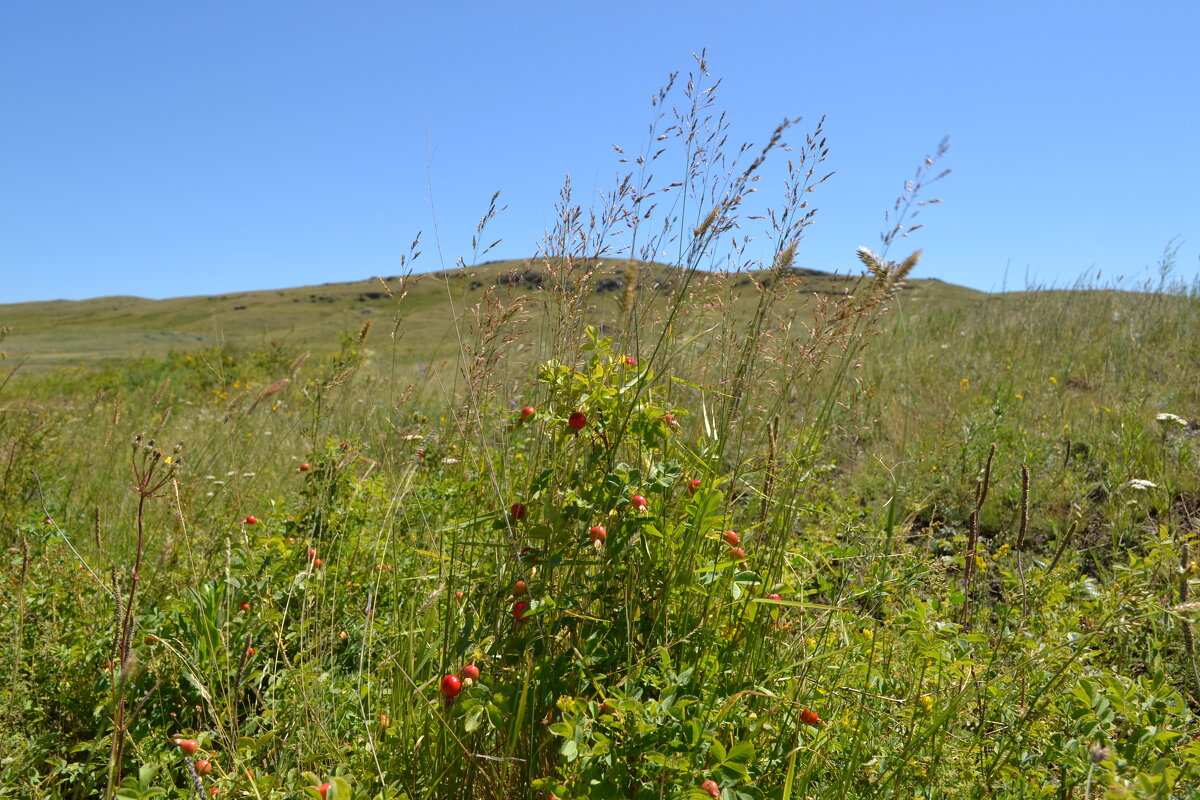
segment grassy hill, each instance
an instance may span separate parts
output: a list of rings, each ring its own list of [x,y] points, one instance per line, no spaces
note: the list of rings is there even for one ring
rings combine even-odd
[[[537,261],[507,260],[456,270],[415,275],[403,282],[399,276],[272,290],[154,300],[120,296],[74,301],[61,300],[0,305],[0,326],[10,327],[9,337],[0,345],[14,362],[24,362],[23,371],[35,372],[62,366],[89,365],[140,357],[160,358],[171,352],[229,345],[248,349],[269,347],[272,342],[319,353],[337,350],[340,336],[357,335],[366,320],[390,332],[400,323],[396,357],[401,364],[430,359],[455,351],[454,315],[477,303],[489,287],[506,295],[537,296],[547,275]],[[777,312],[796,315],[817,295],[841,295],[852,289],[857,278],[809,270],[795,270],[796,283]],[[982,302],[984,293],[934,280],[913,280],[904,290],[905,302],[913,308],[958,308]],[[589,315],[598,323],[617,313],[628,281],[624,264],[600,264],[592,277]],[[761,271],[721,279],[720,290],[729,290],[734,299],[725,312],[738,318],[750,313],[758,294],[755,283],[767,277]],[[656,265],[641,270],[640,291],[668,296],[682,277],[677,269]],[[709,291],[718,292],[717,280],[708,284]]]

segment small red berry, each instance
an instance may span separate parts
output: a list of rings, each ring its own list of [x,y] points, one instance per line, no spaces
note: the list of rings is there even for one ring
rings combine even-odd
[[[512,608],[512,617],[518,622],[524,622],[525,620],[527,610],[529,607],[529,603],[525,601],[517,601]]]
[[[585,427],[586,427],[588,421],[586,415],[581,412],[578,411],[571,413],[568,419],[568,425],[571,430],[577,433]]]
[[[302,462],[299,467],[299,471],[303,472],[311,469],[311,465],[307,462]]]
[[[740,538],[738,534],[732,530],[727,530],[721,535],[726,544],[732,547],[737,547],[740,543]]]
[[[812,726],[819,725],[821,721],[817,713],[806,708],[801,711],[800,720],[802,724]]]
[[[648,504],[646,499],[640,495],[633,495],[631,499],[631,505],[638,510],[643,510],[647,508]]]
[[[208,760],[203,759],[195,761],[194,770],[200,775],[208,775],[212,770],[212,764]]]
[[[215,786],[211,786],[213,787],[209,787],[208,792],[210,797],[216,797],[219,793],[219,788]]]
[[[524,519],[527,515],[528,511],[527,507],[521,502],[514,502],[509,510],[509,513],[512,518],[519,521]]]
[[[462,686],[461,679],[456,675],[447,675],[441,680],[440,690],[443,696],[449,699],[455,697],[461,692]]]
[[[734,559],[736,561],[744,561],[747,557],[745,552],[743,548],[739,547],[731,548],[730,554]]]
[[[474,681],[478,681],[481,673],[478,667],[474,664],[468,664],[463,667],[461,671],[463,678]]]
[[[461,590],[456,590],[455,593],[455,598],[458,600],[462,600],[464,596],[465,596],[463,591]]]
[[[524,406],[520,412],[520,416],[522,421],[526,420],[536,414],[536,409],[531,406]]]
[[[314,560],[318,552],[313,548],[309,548],[307,551],[307,556],[309,560]]]
[[[779,601],[782,599],[780,595],[776,593],[766,594],[765,597],[766,599],[774,601]]]
[[[589,531],[589,538],[594,542],[603,542],[606,537],[606,530],[603,526],[595,525]]]
[[[318,786],[314,787],[321,797],[324,800],[326,799],[328,790],[330,789],[331,785],[328,781]]]
[[[323,560],[320,558],[314,558],[312,564],[314,568],[320,568],[323,564]]]
[[[189,756],[193,754],[198,750],[199,746],[198,742],[196,740],[184,739],[176,739],[175,743],[185,755]]]
[[[240,605],[240,609],[243,611],[249,611],[251,607],[249,603],[247,602],[242,602]]]
[[[720,791],[718,784],[711,779],[707,779],[700,785],[700,789],[708,794],[712,797],[715,798],[719,797]]]
[[[158,637],[153,635],[147,635],[145,640],[147,644],[151,644],[155,643],[159,641]]]
[[[44,520],[44,524],[48,525],[52,525],[53,521],[50,517],[46,517]]]
[[[697,479],[691,479],[688,483],[688,487],[689,495],[693,496],[702,484],[701,480]]]
[[[511,593],[513,597],[518,597],[524,596],[527,592],[527,585],[523,580],[519,580],[514,583]]]
[[[245,518],[245,523],[249,525],[255,525],[258,521],[256,517],[252,515],[250,515]]]
[[[663,418],[664,422],[669,426],[673,427],[677,425],[677,423],[672,413],[670,412],[665,412]]]
[[[256,654],[256,650],[252,647],[248,647],[246,650],[246,654],[249,656],[253,656]]]
[[[625,366],[634,367],[638,365],[638,360],[634,357],[629,355],[625,355],[623,359]]]

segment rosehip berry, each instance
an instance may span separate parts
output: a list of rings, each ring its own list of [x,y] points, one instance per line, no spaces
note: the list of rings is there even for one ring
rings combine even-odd
[[[774,601],[779,601],[782,599],[780,595],[776,593],[766,594],[765,597],[766,599]]]
[[[817,713],[806,708],[801,711],[800,720],[804,725],[814,726],[820,724],[821,721]]]
[[[317,551],[313,548],[309,548],[307,551],[307,556],[309,560],[313,560],[317,555]]]
[[[594,542],[603,542],[606,537],[606,530],[603,526],[595,525],[589,531],[589,538]]]
[[[481,673],[478,667],[474,664],[468,664],[463,667],[461,671],[463,678],[474,681],[478,681]]]
[[[456,590],[455,593],[455,598],[458,600],[462,600],[464,596],[465,596],[463,591],[461,590]]]
[[[737,547],[740,543],[740,538],[738,534],[731,530],[727,530],[721,535],[726,544],[732,547]]]
[[[585,427],[586,427],[588,421],[586,415],[581,412],[578,411],[571,413],[568,419],[568,425],[571,430],[577,433]]]
[[[643,510],[647,508],[648,504],[646,499],[640,495],[632,495],[631,502],[632,507],[638,510]]]
[[[523,580],[519,580],[514,583],[511,593],[513,597],[518,597],[524,596],[527,592],[527,585]]]
[[[175,743],[185,755],[189,756],[193,754],[198,750],[199,746],[198,742],[196,740],[184,739],[176,739]]]
[[[509,514],[513,519],[518,521],[522,520],[527,516],[528,510],[524,504],[520,502],[514,502],[509,510]]]
[[[731,549],[730,554],[734,559],[736,561],[742,561],[746,560],[747,556],[744,550],[740,547],[736,547]]]
[[[251,607],[249,603],[247,602],[242,602],[240,605],[240,609],[243,611],[249,611]]]
[[[447,675],[441,680],[440,690],[443,696],[447,698],[453,698],[461,692],[462,686],[461,679],[455,675]]]
[[[195,761],[194,768],[196,773],[202,776],[209,774],[212,770],[212,764],[208,760],[203,759]]]
[[[328,791],[332,785],[328,782],[327,782],[315,787],[314,787],[321,797],[324,800],[326,799]]]
[[[525,621],[527,611],[529,607],[529,603],[525,601],[517,601],[512,608],[512,615],[515,620],[520,623]]]
[[[688,483],[688,487],[689,495],[693,496],[702,484],[701,480],[697,479],[691,479]]]
[[[300,464],[299,471],[303,472],[311,469],[311,465],[309,463],[305,462]]]
[[[312,564],[314,568],[320,568],[323,564],[323,560],[320,558],[314,558]]]
[[[712,797],[715,798],[719,797],[720,791],[718,784],[711,779],[707,779],[700,785],[700,789],[708,794]]]
[[[520,416],[522,421],[526,420],[536,414],[536,409],[531,406],[526,406],[521,409]]]
[[[250,515],[245,518],[245,523],[249,525],[255,525],[258,521],[256,517],[252,515]]]
[[[625,366],[634,367],[638,365],[638,360],[634,357],[629,355],[625,355],[623,359]]]

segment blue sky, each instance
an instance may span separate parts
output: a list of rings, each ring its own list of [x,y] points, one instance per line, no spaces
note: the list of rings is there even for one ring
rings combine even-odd
[[[161,297],[283,287],[395,274],[416,231],[425,232],[417,269],[433,270],[470,256],[474,226],[495,190],[508,209],[490,224],[485,238],[503,240],[487,257],[528,257],[553,219],[557,191],[568,173],[580,200],[612,186],[620,170],[612,144],[637,151],[655,114],[648,99],[671,71],[694,69],[691,53],[704,47],[736,140],[761,143],[784,116],[804,116],[790,138],[795,145],[823,114],[833,177],[811,197],[819,211],[798,254],[799,265],[842,271],[855,267],[854,248],[877,245],[884,214],[923,157],[949,135],[948,176],[927,195],[944,199],[917,220],[926,224],[895,252],[922,246],[926,254],[917,274],[986,289],[1069,284],[1082,275],[1145,280],[1172,239],[1180,246],[1175,274],[1190,280],[1200,271],[1200,4],[1188,3],[1039,2],[655,3],[473,3],[328,2],[176,3],[109,1],[102,3],[8,2],[0,13],[0,302],[122,294]],[[782,193],[779,169],[764,173],[757,200],[774,203]],[[660,183],[676,178],[664,163]]]

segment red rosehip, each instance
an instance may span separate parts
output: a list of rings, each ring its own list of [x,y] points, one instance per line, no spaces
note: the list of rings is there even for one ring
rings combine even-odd
[[[526,613],[529,607],[529,603],[525,601],[517,601],[512,608],[512,615],[515,620],[520,623],[525,621]]]
[[[252,647],[248,647],[246,650],[246,654],[249,656],[253,656],[256,654],[256,650]]]
[[[462,678],[474,681],[478,681],[481,673],[478,667],[474,664],[467,664],[461,670]]]
[[[535,561],[542,555],[542,551],[537,548],[530,546],[526,546],[519,551],[518,556],[521,561]]]
[[[740,538],[738,534],[732,530],[727,530],[721,535],[726,544],[732,547],[737,547],[740,543]]]
[[[774,601],[779,601],[782,599],[780,595],[776,593],[772,593],[765,595],[766,599]]]
[[[175,743],[185,755],[189,756],[193,754],[198,750],[199,746],[198,742],[196,740],[184,739],[176,739]]]
[[[519,521],[524,519],[527,515],[528,509],[522,502],[514,502],[509,510],[510,516],[515,520]]]
[[[323,800],[327,797],[328,790],[330,789],[331,785],[328,781],[318,786],[314,787],[319,794]]]
[[[323,560],[320,558],[314,558],[312,564],[314,568],[320,568],[323,564]]]
[[[242,602],[240,605],[240,609],[243,611],[249,611],[251,607],[249,603],[247,602]]]
[[[316,558],[317,552],[314,547],[307,550],[307,556],[310,561]]]
[[[442,695],[447,698],[453,698],[461,692],[462,686],[462,680],[456,675],[447,675],[441,680],[440,689]]]
[[[527,592],[527,585],[523,580],[519,580],[514,583],[511,593],[513,597],[518,597],[524,596]]]
[[[571,413],[568,419],[568,425],[571,430],[577,433],[587,425],[587,416],[581,412],[578,411]]]
[[[638,360],[634,357],[629,355],[625,355],[623,361],[625,366],[634,367],[638,365]]]
[[[675,418],[671,412],[666,412],[663,416],[664,422],[669,426],[673,427],[677,425]]]
[[[462,600],[464,596],[465,596],[463,591],[461,590],[456,590],[455,593],[455,598],[458,600]]]
[[[195,761],[194,768],[196,773],[202,776],[209,774],[212,770],[212,764],[208,760],[203,759]]]
[[[250,515],[245,518],[245,523],[249,525],[255,525],[258,521],[256,517],[252,515]]]
[[[595,525],[589,531],[589,538],[594,542],[603,542],[606,537],[606,530],[603,526]]]
[[[631,505],[638,510],[643,510],[647,508],[648,504],[646,499],[640,495],[633,495],[631,499]]]
[[[208,792],[210,797],[216,797],[219,793],[219,788],[215,786],[210,786]]]
[[[311,469],[311,465],[307,462],[302,462],[299,467],[299,471],[303,472]]]
[[[44,520],[44,524],[48,525],[52,525],[53,521],[51,517],[46,517]]]
[[[735,561],[744,561],[747,557],[747,556],[743,548],[739,547],[731,548],[730,554]]]
[[[701,480],[697,479],[691,479],[688,483],[688,487],[689,495],[693,496],[702,484]]]
[[[812,726],[819,725],[821,721],[817,713],[806,708],[801,711],[800,720],[802,724]]]
[[[145,640],[147,644],[151,644],[155,643],[159,641],[158,637],[153,635],[147,635]]]
[[[520,417],[522,421],[526,420],[536,414],[536,409],[531,406],[526,406],[521,409],[520,413]]]
[[[707,779],[700,785],[700,789],[708,794],[712,797],[715,798],[719,797],[720,791],[718,784],[711,779]]]

